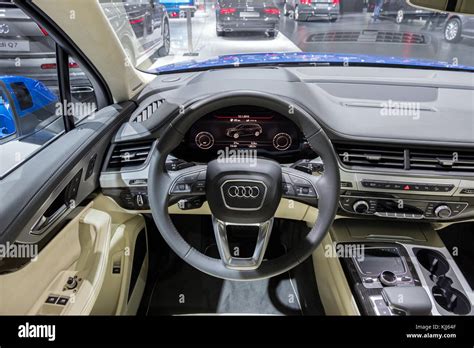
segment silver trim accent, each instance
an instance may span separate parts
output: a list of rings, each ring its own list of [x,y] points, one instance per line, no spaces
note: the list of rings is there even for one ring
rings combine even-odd
[[[385,103],[382,100],[380,103],[372,102],[341,102],[341,105],[345,107],[351,107],[370,108],[382,109],[386,106],[382,105]],[[420,111],[434,112],[438,112],[438,109],[435,108],[427,105],[420,105]]]
[[[227,191],[228,195],[232,198],[242,198],[255,199],[260,194],[260,190],[257,186],[253,186],[245,185],[247,186],[240,185],[238,186],[234,185],[229,187]]]
[[[128,173],[135,174],[133,173],[142,172],[147,174],[143,177],[147,179],[148,175],[149,163],[151,159],[151,155],[158,141],[158,139],[151,142],[150,150],[147,157],[145,161],[142,165],[134,167],[130,167],[130,169],[112,170],[106,170],[108,165],[110,161],[111,156],[116,146],[122,144],[120,143],[115,144],[107,153],[105,159],[104,157],[104,162],[100,178],[101,186],[102,188],[102,177],[104,176],[108,177],[112,176],[117,176],[121,177],[123,174]],[[128,187],[131,185],[126,185],[124,186],[117,186],[120,187]],[[132,179],[142,179],[142,177],[138,178],[132,177]],[[137,142],[147,141],[145,140],[137,140]],[[109,185],[104,187],[110,187]]]
[[[382,315],[379,310],[377,306],[376,305],[375,301],[376,301],[380,300],[385,302],[382,296],[370,296],[369,298],[372,304],[372,308],[373,308],[377,316],[382,316]],[[390,315],[393,316],[393,313],[390,307],[388,305],[387,307],[390,312]]]
[[[221,194],[224,204],[227,209],[239,211],[256,211],[262,208],[266,197],[268,188],[267,187],[264,182],[259,180],[237,179],[233,179],[231,180],[227,180],[223,183],[222,183],[220,188]],[[225,184],[230,182],[241,182],[258,183],[262,184],[265,188],[265,190],[261,203],[258,207],[254,208],[238,208],[230,206],[227,203],[223,188]],[[248,185],[239,185],[237,186],[246,187],[251,187]]]
[[[434,215],[439,218],[442,219],[450,218],[452,215],[452,211],[450,207],[446,205],[439,205],[434,211]],[[444,210],[448,211],[448,216],[444,217],[439,214]],[[462,212],[462,211],[460,212],[461,214]]]
[[[380,273],[379,278],[380,282],[384,285],[389,286],[394,286],[397,284],[398,280],[398,279],[397,275],[393,272],[389,270],[385,270]],[[384,274],[386,274],[389,273],[393,274],[393,275],[395,279],[392,281],[387,280]]]
[[[352,208],[354,212],[355,213],[360,214],[365,214],[363,213],[356,212],[358,207],[363,205],[367,209],[366,211],[368,212],[370,208],[369,203],[362,199],[357,201],[353,204]]]
[[[417,173],[413,172],[407,173],[401,173],[397,171],[381,171],[376,168],[370,169],[362,169],[354,170],[346,167],[338,160],[340,172],[341,180],[352,183],[353,187],[349,188],[345,187],[344,190],[349,190],[375,192],[400,193],[400,190],[388,190],[369,188],[365,188],[360,184],[362,180],[379,181],[392,181],[394,180],[402,182],[409,181],[412,183],[425,183],[431,181],[431,184],[452,184],[456,187],[450,192],[431,192],[409,191],[402,191],[402,193],[415,196],[424,195],[440,196],[459,197],[474,197],[474,194],[459,194],[465,188],[474,188],[474,177],[470,177],[459,175],[455,176],[447,174],[435,173]],[[112,188],[131,187],[128,181],[136,179],[147,179],[148,175],[149,161],[149,157],[143,167],[119,171],[102,171],[100,177],[100,184],[102,188]],[[295,173],[291,172],[292,176]],[[281,168],[283,170],[288,168]]]
[[[226,268],[234,270],[255,270],[261,265],[270,237],[273,224],[273,218],[267,221],[260,223],[247,223],[249,224],[230,223],[216,219],[213,215],[212,222],[217,244],[220,256]],[[238,226],[253,226],[259,228],[256,245],[253,255],[249,258],[239,258],[233,257],[230,251],[227,235],[227,226],[231,225]]]

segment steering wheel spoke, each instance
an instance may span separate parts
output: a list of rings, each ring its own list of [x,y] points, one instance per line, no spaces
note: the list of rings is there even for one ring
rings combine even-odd
[[[224,222],[212,217],[212,222],[219,254],[226,268],[230,269],[243,271],[254,270],[259,267],[263,260],[270,237],[273,224],[273,218],[267,221],[260,223],[255,223],[241,224]],[[248,234],[256,234],[256,244],[252,257],[239,257],[233,256],[229,240],[229,235],[230,231],[233,227],[249,229]]]

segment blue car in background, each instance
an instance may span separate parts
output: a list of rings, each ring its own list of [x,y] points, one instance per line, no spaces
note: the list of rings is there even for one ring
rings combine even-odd
[[[15,4],[12,0],[0,0],[0,76],[8,75],[25,76],[42,81],[47,87],[53,91],[57,91],[58,82],[57,79],[55,43],[46,30],[41,27],[19,8]],[[93,87],[88,78],[77,63],[70,59],[69,65],[71,88],[72,99],[79,102],[95,102],[95,95]],[[18,64],[18,59],[21,59],[21,64]]]
[[[41,82],[33,79],[19,76],[0,76],[0,144],[15,139],[21,139],[33,143],[43,143],[53,137],[61,130],[62,124],[62,120],[57,110],[58,97]]]
[[[160,3],[165,6],[170,18],[181,18],[186,16],[186,12],[181,9],[181,6],[196,6],[195,0],[160,0]],[[195,10],[194,9],[191,13],[192,18],[194,15]]]

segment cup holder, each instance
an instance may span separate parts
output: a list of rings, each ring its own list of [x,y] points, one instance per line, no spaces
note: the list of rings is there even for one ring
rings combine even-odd
[[[417,259],[421,266],[429,273],[429,277],[433,283],[432,294],[437,304],[446,311],[458,315],[466,315],[470,313],[472,308],[469,300],[465,294],[453,287],[454,281],[448,275],[450,268],[448,261],[444,255],[434,250],[428,249],[418,249],[413,251]]]
[[[456,289],[451,286],[453,282],[449,277],[442,276],[438,280],[436,284],[432,289],[432,293],[435,300],[438,304],[440,306],[447,311],[453,313],[457,315],[468,315],[471,311],[471,305],[468,298],[462,293]]]
[[[417,260],[431,275],[431,277],[436,279],[445,275],[449,271],[450,267],[448,262],[444,256],[440,253],[436,251],[428,249],[419,249],[416,253]]]

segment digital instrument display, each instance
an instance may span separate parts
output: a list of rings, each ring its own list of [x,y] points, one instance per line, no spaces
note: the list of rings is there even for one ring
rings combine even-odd
[[[251,106],[253,107],[231,107],[219,110],[204,117],[194,124],[188,134],[188,143],[192,148],[207,151],[214,151],[228,148],[265,150],[271,152],[283,152],[287,151],[298,150],[300,146],[300,132],[294,123],[287,118],[273,111],[264,108]]]

